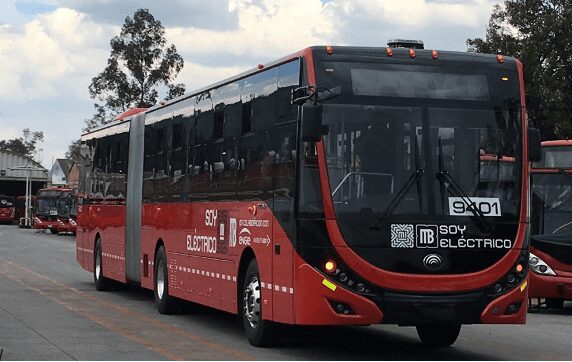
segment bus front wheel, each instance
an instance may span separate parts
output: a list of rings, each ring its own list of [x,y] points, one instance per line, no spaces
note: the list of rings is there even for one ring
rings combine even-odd
[[[457,339],[460,333],[461,325],[453,324],[428,324],[426,325],[420,325],[416,326],[417,332],[420,339],[424,344],[430,347],[446,347],[452,345]]]
[[[167,259],[164,246],[161,246],[158,251],[155,259],[154,282],[154,289],[155,303],[160,314],[172,314],[176,308],[176,303],[175,298],[169,295],[168,274]]]
[[[262,293],[260,275],[256,260],[254,259],[249,262],[243,281],[241,294],[239,299],[240,303],[239,313],[240,313],[247,338],[250,344],[257,347],[266,347],[275,344],[275,325],[270,321],[266,321],[262,319],[262,310],[263,306],[261,302],[262,298]]]

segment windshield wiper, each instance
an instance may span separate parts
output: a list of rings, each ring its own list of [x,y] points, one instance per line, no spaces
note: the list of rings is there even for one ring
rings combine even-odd
[[[442,203],[444,203],[444,189],[450,192],[451,188],[457,196],[461,198],[466,205],[468,210],[472,212],[479,222],[482,227],[481,230],[487,233],[491,233],[492,229],[481,210],[474,205],[476,205],[464,191],[462,188],[445,168],[443,159],[441,139],[439,139],[439,171],[436,175],[441,184],[441,191]]]
[[[423,175],[424,171],[423,169],[417,168],[411,175],[408,180],[402,188],[398,192],[384,212],[370,228],[375,230],[379,230],[382,222],[392,213],[402,200],[408,192],[414,183]]]

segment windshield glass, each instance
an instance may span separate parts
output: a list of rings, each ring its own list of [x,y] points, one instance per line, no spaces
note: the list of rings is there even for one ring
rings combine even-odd
[[[542,160],[533,164],[533,167],[538,168],[568,168],[572,167],[572,146],[543,146],[542,149]]]
[[[57,201],[57,205],[58,215],[62,216],[66,216],[67,214],[68,207],[67,204],[67,198],[58,198]]]
[[[390,214],[395,215],[415,215],[464,217],[472,215],[461,198],[467,196],[477,203],[484,216],[507,218],[517,216],[520,196],[515,186],[520,177],[514,158],[518,132],[516,120],[510,117],[499,119],[493,110],[481,109],[452,109],[432,107],[397,107],[369,105],[327,105],[324,109],[324,120],[329,128],[329,134],[324,137],[333,200],[338,213],[369,214],[379,214],[384,212],[399,193],[403,192],[402,199]],[[445,173],[454,180],[444,180],[439,176]],[[455,182],[461,191],[457,191],[449,186]],[[420,175],[410,182],[418,170]]]
[[[0,208],[9,208],[14,207],[14,199],[10,197],[0,197]]]
[[[37,208],[36,213],[40,215],[50,215],[50,211],[55,211],[56,209],[56,199],[49,198],[51,199],[38,198],[37,201]]]
[[[572,174],[553,173],[549,174],[532,174],[533,204],[533,219],[532,234],[550,234],[555,235],[572,234]]]

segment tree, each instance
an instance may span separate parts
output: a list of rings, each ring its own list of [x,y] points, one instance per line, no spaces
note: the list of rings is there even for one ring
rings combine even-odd
[[[32,131],[28,128],[24,128],[22,132],[23,133],[22,137],[6,140],[0,140],[0,150],[4,150],[13,152],[18,153],[27,157],[33,158],[37,157],[37,154],[43,149],[37,148],[38,144],[43,142],[44,138],[43,132],[39,131]]]
[[[90,96],[104,104],[95,104],[96,112],[92,118],[86,121],[87,129],[91,129],[100,125],[108,123],[117,115],[131,108],[138,107],[149,107],[157,103],[159,94],[158,87],[164,87],[167,92],[166,99],[170,99],[182,95],[185,90],[184,85],[172,83],[185,64],[183,59],[177,52],[175,45],[167,46],[164,27],[147,9],[139,9],[134,14],[133,19],[126,17],[119,36],[112,38],[110,43],[112,50],[106,67],[103,72],[94,77],[89,87]]]
[[[79,163],[81,155],[80,151],[81,145],[81,140],[75,140],[77,141],[73,141],[68,147],[68,151],[65,154],[65,158],[69,160],[71,160],[75,163]]]
[[[572,31],[572,2],[568,0],[505,0],[504,5],[495,5],[487,29],[485,39],[477,38],[467,40],[468,50],[472,52],[487,53],[500,53],[516,57],[523,62],[526,92],[540,98],[540,106],[537,111],[528,113],[540,125],[543,139],[572,138]]]

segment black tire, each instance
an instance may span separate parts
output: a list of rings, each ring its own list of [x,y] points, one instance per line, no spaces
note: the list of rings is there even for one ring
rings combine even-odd
[[[58,233],[57,229],[50,228],[50,232],[53,234],[58,234]]]
[[[94,257],[94,268],[93,272],[95,288],[99,291],[105,291],[110,289],[111,285],[111,280],[103,276],[103,264],[101,242],[99,238],[95,242]]]
[[[563,299],[551,298],[547,298],[546,301],[546,305],[548,308],[555,309],[562,309],[564,305],[564,301]]]
[[[416,327],[418,335],[423,344],[430,347],[448,347],[455,343],[460,333],[461,325],[457,324],[428,324],[426,325],[420,325]]]
[[[260,283],[260,275],[256,260],[250,261],[243,279],[239,295],[239,311],[243,326],[248,340],[250,344],[256,347],[266,347],[274,345],[276,341],[276,325],[270,321],[266,321],[262,319],[262,313],[263,303],[261,303],[262,297],[262,291]]]
[[[169,294],[167,259],[165,249],[162,245],[157,252],[155,259],[154,270],[154,288],[155,304],[159,313],[162,314],[173,314],[176,310],[176,299]]]

